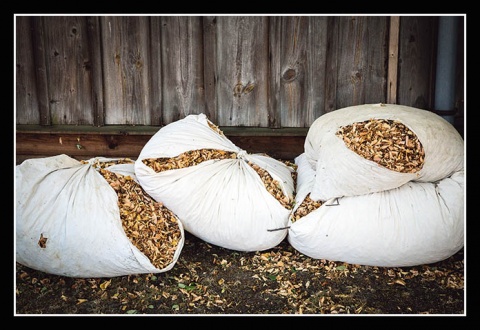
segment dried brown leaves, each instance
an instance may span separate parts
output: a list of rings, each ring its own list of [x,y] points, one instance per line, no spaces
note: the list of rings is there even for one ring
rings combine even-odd
[[[129,158],[116,161],[108,162],[96,162],[93,166],[99,169],[100,174],[102,175],[118,195],[118,204],[123,228],[127,236],[136,247],[149,258],[150,262],[158,269],[163,269],[173,262],[175,252],[182,237],[176,216],[168,209],[161,204],[152,199],[133,178],[112,172],[105,168],[115,164],[134,163]]]
[[[232,251],[208,244],[187,233],[184,248],[177,264],[171,271],[160,274],[142,274],[109,278],[77,279],[53,275],[31,269],[16,263],[16,312],[22,314],[224,314],[435,314],[463,314],[465,305],[464,288],[464,256],[462,251],[447,259],[434,264],[409,267],[386,267],[364,266],[320,259],[312,259],[300,253],[285,241],[271,250],[252,253]]]
[[[403,173],[415,173],[421,170],[423,166],[425,153],[422,145],[416,135],[402,123],[394,120],[378,119],[372,119],[362,122],[357,122],[347,126],[340,127],[336,135],[342,138],[347,147],[366,159],[371,160],[391,170]],[[322,201],[313,201],[308,194],[307,196],[291,217],[291,221],[294,222],[305,216],[322,205]]]
[[[201,149],[197,150],[190,150],[180,154],[174,157],[168,158],[151,158],[143,159],[142,162],[147,166],[153,169],[157,173],[169,170],[183,168],[197,165],[205,161],[215,159],[219,160],[224,159],[236,159],[237,154],[233,152],[223,151],[225,150],[209,149]]]
[[[217,133],[222,136],[224,136],[223,130],[222,132],[219,127],[211,122],[210,120],[207,120],[209,127]]]
[[[237,159],[237,153],[218,149],[199,149],[195,150],[190,150],[173,157],[148,158],[141,160],[145,165],[151,168],[157,173],[169,170],[184,168],[197,165],[205,161],[212,160]],[[284,208],[289,209],[293,209],[293,201],[283,193],[280,183],[272,178],[268,171],[255,164],[248,162],[249,165],[257,172],[269,193],[279,201]],[[223,135],[223,132],[219,128],[209,121],[209,126],[218,134]],[[289,163],[284,163],[289,167]],[[294,173],[292,176],[295,179]]]
[[[417,314],[430,314],[433,307],[425,308],[429,303],[429,299],[423,299],[419,296],[407,296],[400,294],[405,292],[430,291],[436,283],[441,290],[462,292],[464,288],[464,259],[456,259],[460,254],[435,264],[412,267],[386,267],[366,266],[322,259],[312,259],[296,251],[289,246],[287,249],[275,249],[264,252],[257,252],[249,258],[241,258],[242,269],[255,272],[254,278],[263,283],[261,293],[269,293],[283,297],[292,311],[296,314],[362,314],[391,313],[386,310],[402,310],[406,313],[412,313],[413,308]],[[391,296],[389,301],[382,301],[383,307],[372,302],[377,299],[382,299],[381,292],[388,291]]]
[[[315,201],[310,198],[310,194],[308,194],[302,202],[301,204],[293,213],[290,218],[291,222],[293,223],[303,217],[307,215],[320,207],[323,203],[322,201]]]
[[[371,160],[391,170],[403,173],[415,173],[421,170],[423,166],[425,153],[422,145],[417,136],[407,127],[402,123],[396,120],[378,119],[371,119],[363,122],[357,122],[347,126],[340,127],[336,135],[342,138],[347,147],[366,159]]]

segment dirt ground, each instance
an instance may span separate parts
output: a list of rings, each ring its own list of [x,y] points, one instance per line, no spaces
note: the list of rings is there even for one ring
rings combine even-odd
[[[157,274],[144,274],[106,278],[73,278],[58,276],[31,269],[17,263],[14,264],[14,316],[47,315],[165,315],[169,316],[180,315],[236,316],[255,315],[331,315],[417,315],[466,316],[464,249],[439,263],[401,268],[388,268],[357,265],[309,258],[295,250],[286,239],[279,245],[269,250],[260,252],[238,252],[211,245],[186,232],[185,243],[178,261],[170,271]]]

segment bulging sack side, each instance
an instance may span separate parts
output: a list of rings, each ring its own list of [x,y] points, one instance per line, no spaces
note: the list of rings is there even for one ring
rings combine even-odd
[[[176,262],[183,247],[183,228],[180,222],[178,229],[181,233],[181,238],[176,246],[172,260],[160,269],[155,267],[146,256],[130,240],[123,229],[117,195],[110,185],[90,163],[82,163],[66,155],[26,160],[16,167],[16,221],[15,225],[16,235],[15,245],[17,262],[34,269],[53,274],[72,277],[110,277],[144,273],[157,273],[170,270]],[[124,175],[134,176],[133,164],[119,166],[119,171]]]
[[[443,118],[429,111],[405,106],[389,104],[365,104],[336,110],[317,118],[309,129],[305,143],[305,153],[310,165],[317,173],[311,194],[312,198],[325,200],[335,197],[354,196],[378,192],[399,187],[408,181],[425,182],[436,182],[464,169],[464,141],[455,128]],[[403,125],[405,131],[389,137],[389,128],[394,125]],[[378,123],[380,128],[387,128],[368,132],[367,127],[372,119]],[[420,163],[417,170],[413,167],[405,171],[414,161]],[[420,155],[415,155],[417,146],[420,147]],[[362,127],[365,131],[359,132],[357,127]],[[348,130],[350,135],[340,136]],[[371,156],[370,160],[365,155]]]
[[[278,245],[287,235],[286,225],[293,200],[293,169],[281,162],[266,155],[249,154],[236,146],[214,125],[208,120],[204,114],[187,116],[160,129],[145,145],[135,163],[135,172],[142,187],[154,198],[176,213],[187,231],[207,242],[229,249],[241,251],[253,251],[264,250]]]
[[[309,194],[315,174],[303,153],[295,160],[298,165],[298,175],[297,200],[291,219],[288,240],[292,246],[300,252],[313,258],[383,267],[405,267],[437,262],[452,256],[464,246],[464,171],[459,171],[435,183],[423,182],[409,182],[398,188],[372,194],[337,198],[321,201],[321,206],[301,217],[295,218],[295,214]]]

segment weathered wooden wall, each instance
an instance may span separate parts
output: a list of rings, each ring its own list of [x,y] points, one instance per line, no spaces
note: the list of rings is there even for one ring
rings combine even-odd
[[[38,134],[38,127],[76,126],[97,127],[121,125],[129,127],[147,126],[157,128],[192,114],[204,113],[219,127],[243,127],[276,129],[291,128],[307,129],[320,115],[348,106],[366,103],[395,103],[432,110],[433,103],[437,24],[438,16],[401,16],[395,20],[387,16],[16,16],[16,116],[17,132],[28,133],[30,124]],[[460,55],[458,71],[463,72],[463,54]],[[463,89],[459,88],[458,104],[463,101]],[[458,83],[463,85],[463,74]]]

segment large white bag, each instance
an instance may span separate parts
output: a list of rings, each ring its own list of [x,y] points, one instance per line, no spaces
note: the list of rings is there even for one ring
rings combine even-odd
[[[409,182],[395,189],[366,195],[336,198],[324,201],[322,206],[289,225],[288,241],[298,251],[312,258],[346,262],[354,264],[388,267],[404,267],[438,262],[452,256],[464,246],[464,171],[458,171],[436,183]],[[304,153],[296,158],[298,181],[296,203],[292,215],[310,192],[315,179],[315,172],[310,166]]]
[[[388,104],[365,104],[336,110],[321,116],[315,120],[309,129],[305,143],[305,153],[310,165],[316,172],[316,177],[311,193],[312,200],[326,200],[333,197],[352,196],[378,192],[399,187],[408,181],[429,182],[435,182],[451,175],[455,172],[463,170],[464,166],[464,141],[456,129],[447,121],[441,117],[429,111],[400,105]],[[375,118],[400,121],[416,135],[423,146],[425,153],[423,169],[415,173],[403,173],[391,170],[361,156],[348,148],[342,139],[336,135],[338,128],[357,122],[361,122]]]
[[[176,262],[183,247],[184,239],[182,224],[177,221],[181,235],[172,262],[162,269],[157,269],[143,253],[132,244],[123,230],[119,210],[117,194],[97,170],[90,164],[84,164],[66,155],[25,160],[22,164],[16,166],[16,261],[28,267],[52,274],[74,277],[110,277],[143,273],[158,273],[170,270]],[[134,176],[134,164],[129,164],[117,165],[119,174]],[[115,172],[114,165],[108,170]]]
[[[249,161],[266,170],[279,184],[285,196],[293,202],[293,193],[294,187],[292,175],[293,170],[282,162],[265,155],[247,153],[233,144],[228,138],[211,128],[211,123],[204,114],[191,115],[163,127],[146,143],[135,163],[135,172],[140,183],[145,191],[156,200],[161,202],[178,216],[187,231],[207,242],[229,249],[241,251],[257,251],[271,248],[279,244],[287,236],[287,230],[277,230],[287,226],[290,210],[282,206],[279,201],[268,192],[258,174],[248,163]],[[188,151],[202,149],[215,149],[237,153],[236,159],[211,159],[192,166],[164,171],[158,173],[143,163],[143,159],[156,158],[171,158]]]

